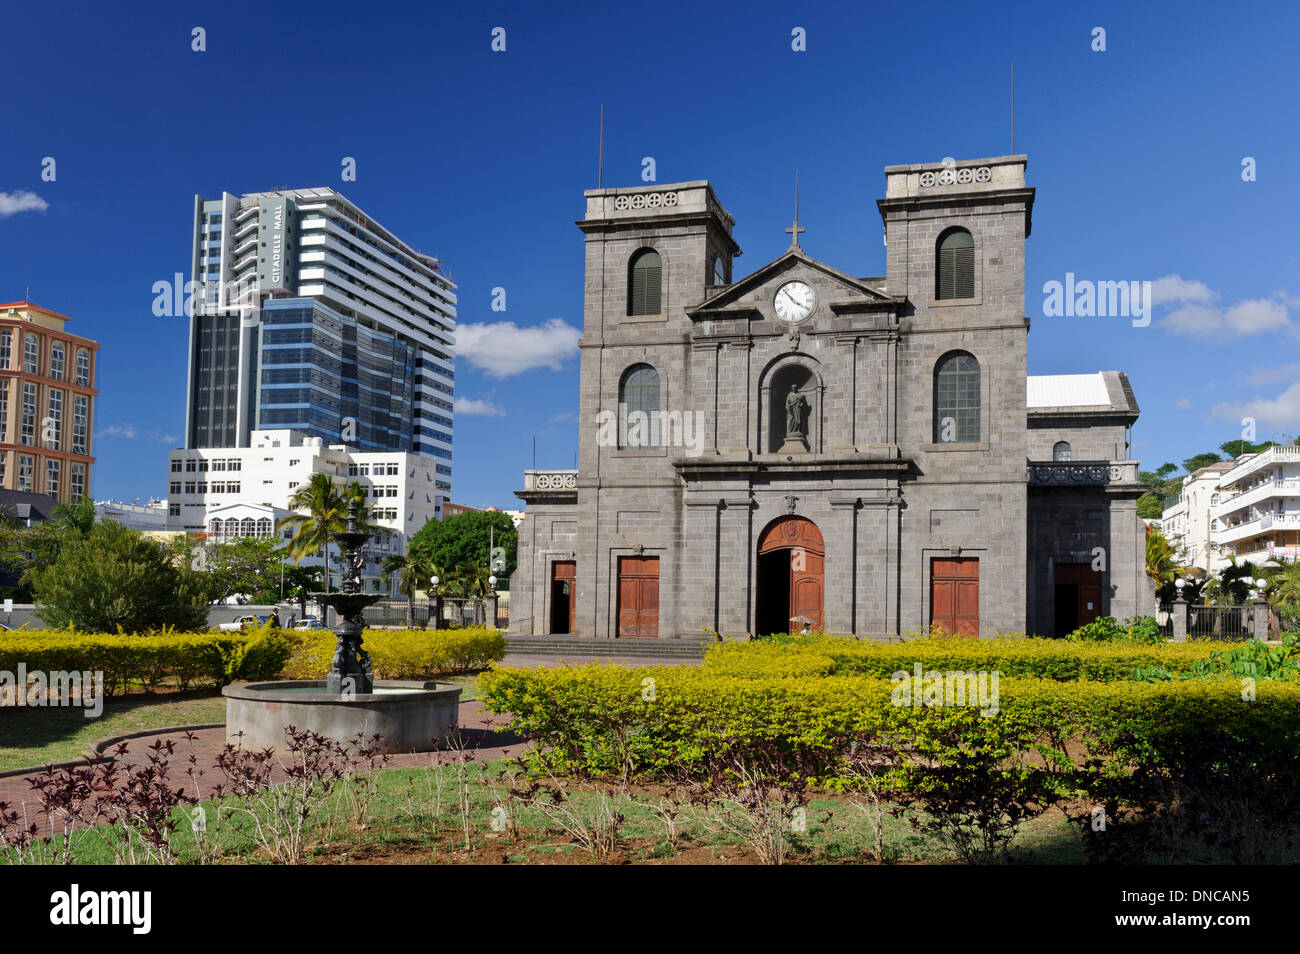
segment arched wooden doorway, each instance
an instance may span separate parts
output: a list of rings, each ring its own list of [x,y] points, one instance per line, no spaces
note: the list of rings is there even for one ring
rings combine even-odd
[[[756,630],[758,634],[799,631],[803,625],[791,618],[802,617],[809,621],[809,629],[822,629],[824,618],[824,540],[817,526],[805,518],[792,515],[773,520],[760,536],[758,551]]]

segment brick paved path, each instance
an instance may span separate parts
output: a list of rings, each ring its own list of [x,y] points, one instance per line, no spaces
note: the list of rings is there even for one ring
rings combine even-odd
[[[190,754],[194,755],[204,774],[200,781],[203,797],[209,796],[225,776],[213,764],[225,745],[225,727],[196,730],[193,741],[186,739],[184,733],[162,732],[130,739],[127,762],[143,764],[150,744],[157,740],[172,740],[176,745],[170,761],[169,780],[172,787],[183,787],[192,795],[193,784],[185,774]],[[476,760],[492,761],[518,754],[523,746],[521,739],[504,730],[506,718],[485,711],[477,700],[460,703],[459,718],[465,742],[476,750],[473,754]],[[524,667],[578,664],[600,661],[635,667],[678,664],[699,665],[699,659],[620,658],[605,656],[567,656],[510,654],[505,661],[508,665]],[[9,802],[10,810],[26,808],[27,818],[45,830],[45,819],[39,808],[39,798],[26,779],[33,773],[0,777],[0,802]],[[435,759],[445,764],[458,756],[451,752],[427,752],[391,756],[387,768],[421,767],[432,764]],[[286,776],[278,768],[273,777],[281,780]]]
[[[225,727],[196,730],[191,741],[183,733],[165,732],[128,739],[127,763],[144,763],[148,747],[156,740],[172,740],[175,744],[169,770],[169,782],[172,787],[184,787],[188,795],[193,793],[193,783],[185,773],[189,765],[189,756],[193,754],[204,773],[200,781],[203,797],[211,796],[216,785],[224,781],[224,774],[213,764],[225,745]],[[484,710],[476,700],[460,704],[459,717],[463,737],[475,760],[491,761],[518,754],[524,745],[519,738],[501,729],[502,718]],[[36,822],[44,833],[46,820],[39,808],[39,796],[27,781],[28,774],[0,778],[0,802],[8,802],[11,810],[20,810],[25,803],[27,820]],[[445,751],[392,755],[386,768],[422,767],[434,764],[435,760],[445,764],[458,757],[456,752]],[[282,781],[285,776],[282,769],[277,768],[273,777]]]

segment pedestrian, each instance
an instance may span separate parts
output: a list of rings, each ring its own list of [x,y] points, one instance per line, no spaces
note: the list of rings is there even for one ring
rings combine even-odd
[[[296,614],[291,613],[288,619],[287,628],[292,629],[294,628],[296,620]]]
[[[281,628],[281,623],[279,617],[278,608],[274,608],[269,622],[271,628]]]

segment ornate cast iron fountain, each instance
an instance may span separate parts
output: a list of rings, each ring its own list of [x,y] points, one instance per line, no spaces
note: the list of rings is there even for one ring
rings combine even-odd
[[[371,536],[369,532],[358,529],[358,504],[354,498],[349,504],[346,530],[332,535],[332,540],[338,543],[342,552],[342,570],[340,586],[337,592],[317,595],[321,601],[334,609],[340,618],[334,630],[337,642],[330,670],[326,677],[326,692],[336,694],[373,694],[374,687],[370,657],[361,644],[364,625],[363,610],[383,598],[380,594],[367,595],[362,592],[360,574],[366,561],[360,549]]]
[[[334,630],[338,643],[326,679],[277,681],[227,685],[221,690],[227,701],[227,742],[255,750],[283,747],[289,728],[309,729],[348,745],[353,739],[380,736],[389,752],[431,751],[458,725],[459,686],[415,680],[373,680],[370,657],[362,646],[363,610],[383,597],[363,594],[360,575],[365,563],[359,551],[371,534],[358,528],[356,501],[349,503],[347,529],[331,536],[343,552],[343,568],[338,592],[316,595],[321,602],[335,609],[340,618]]]

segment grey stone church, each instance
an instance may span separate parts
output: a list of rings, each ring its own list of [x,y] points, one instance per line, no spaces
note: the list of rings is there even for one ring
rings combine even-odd
[[[511,632],[617,638],[699,638],[704,627],[734,636],[808,629],[876,637],[924,631],[933,625],[970,637],[1008,631],[1058,635],[1100,615],[1128,616],[1155,608],[1144,572],[1143,527],[1136,514],[1137,462],[1130,459],[1129,436],[1139,408],[1123,372],[1028,377],[1024,258],[1035,191],[1025,185],[1025,156],[986,159],[887,167],[885,197],[877,201],[887,244],[887,275],[860,278],[806,255],[796,219],[787,253],[742,278],[732,220],[706,180],[586,191],[584,328],[581,342],[580,453],[578,470],[528,470],[520,496],[527,504],[511,591]]]

